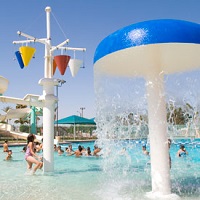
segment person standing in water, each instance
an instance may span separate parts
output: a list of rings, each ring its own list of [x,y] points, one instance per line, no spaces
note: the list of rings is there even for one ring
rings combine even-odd
[[[169,166],[171,170],[171,165],[172,163],[171,162],[170,149],[172,141],[171,139],[168,139],[168,143],[169,155]]]
[[[177,155],[179,157],[185,157],[188,153],[186,150],[184,145],[180,145],[180,149],[178,150]]]
[[[8,146],[8,141],[6,139],[3,145],[3,152],[8,152],[9,151]]]
[[[32,172],[33,174],[35,173],[37,169],[41,169],[43,165],[43,163],[41,161],[42,158],[38,156],[35,152],[34,147],[34,141],[36,137],[34,134],[29,134],[27,138],[27,148],[25,154],[25,159],[27,162],[28,169],[30,170],[32,169],[32,165],[35,164],[35,165]]]
[[[12,150],[8,150],[8,153],[5,160],[11,160],[12,158]]]
[[[146,144],[143,144],[142,147],[142,151],[144,155],[150,155],[146,148]]]

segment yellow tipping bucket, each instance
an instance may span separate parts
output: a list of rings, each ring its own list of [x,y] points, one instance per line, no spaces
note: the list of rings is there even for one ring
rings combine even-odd
[[[23,46],[19,48],[19,50],[21,54],[24,65],[24,66],[28,66],[28,65],[34,54],[36,50],[35,48],[28,46]]]

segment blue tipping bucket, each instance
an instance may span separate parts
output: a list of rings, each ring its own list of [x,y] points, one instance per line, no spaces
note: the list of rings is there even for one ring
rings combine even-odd
[[[20,52],[18,51],[16,51],[15,54],[21,69],[25,68],[24,67],[24,65]]]

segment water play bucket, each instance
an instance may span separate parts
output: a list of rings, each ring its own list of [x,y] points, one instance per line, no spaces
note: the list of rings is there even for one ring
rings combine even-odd
[[[28,66],[28,65],[34,54],[36,50],[35,48],[28,46],[23,46],[19,48],[19,50],[21,54],[24,65],[24,66]]]
[[[70,56],[66,55],[57,55],[59,56],[55,56],[54,59],[61,74],[62,75],[64,75],[70,59]]]
[[[74,59],[70,59],[69,64],[69,66],[72,77],[75,77],[79,70],[81,65],[82,65],[83,61],[82,60]]]
[[[24,68],[24,64],[20,53],[19,51],[16,51],[15,54],[20,67],[22,70]]]
[[[55,60],[53,60],[53,76],[55,74],[56,68],[57,66]]]

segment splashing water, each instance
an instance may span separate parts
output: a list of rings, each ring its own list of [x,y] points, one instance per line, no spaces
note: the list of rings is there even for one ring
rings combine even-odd
[[[141,199],[151,198],[146,193],[151,190],[151,185],[150,164],[146,157],[142,157],[137,147],[137,142],[141,143],[145,137],[147,140],[143,143],[149,144],[148,137],[148,115],[145,85],[145,80],[141,78],[122,78],[106,75],[99,72],[95,71],[95,84],[96,106],[96,116],[98,139],[95,143],[102,148],[102,161],[103,171],[106,175],[106,179],[101,188],[105,196],[113,194],[113,199]],[[195,86],[199,84],[198,72],[195,78],[189,78],[191,74],[184,75],[180,74],[165,76],[166,95],[166,103],[168,123],[168,137],[174,141],[176,137],[185,137],[194,138],[198,134],[199,110],[198,100],[200,96]],[[199,183],[198,179],[199,173],[195,172],[191,172],[189,177],[184,177],[187,172],[187,168],[180,172],[179,165],[174,157],[173,169],[171,170],[172,192],[181,196],[183,199],[189,195],[192,200],[199,193],[197,186]],[[180,111],[185,124],[181,124],[174,116],[178,109]],[[195,184],[188,185],[187,182],[194,178],[195,176]],[[165,198],[175,199],[179,199],[178,195],[173,195]],[[186,164],[189,167],[197,165],[190,162]],[[141,171],[147,171],[144,177]],[[133,190],[133,194],[129,193]],[[125,193],[129,191],[128,195]],[[132,142],[134,138],[135,142]],[[153,198],[159,198],[154,196]]]

